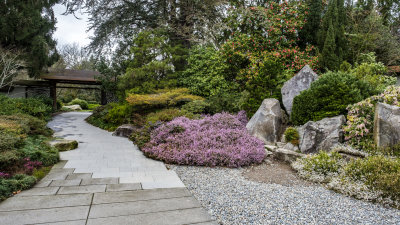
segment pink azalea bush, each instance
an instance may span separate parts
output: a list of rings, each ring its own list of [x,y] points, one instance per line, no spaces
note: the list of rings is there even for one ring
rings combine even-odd
[[[219,113],[212,116],[206,116],[199,120],[191,120],[185,117],[179,117],[155,129],[151,134],[151,140],[141,149],[147,156],[164,161],[168,163],[174,163],[182,165],[216,166],[239,167],[262,162],[265,156],[264,143],[248,133],[246,129],[247,117],[243,110],[236,115],[232,115],[227,113]]]
[[[396,106],[400,106],[400,87],[396,86],[389,86],[384,92],[379,95],[373,96],[367,99],[353,105],[347,107],[348,112],[347,119],[347,123],[344,128],[345,136],[345,140],[350,144],[355,147],[362,149],[366,149],[372,145],[373,145],[373,139],[372,135],[374,123],[375,106],[377,102],[380,102]]]

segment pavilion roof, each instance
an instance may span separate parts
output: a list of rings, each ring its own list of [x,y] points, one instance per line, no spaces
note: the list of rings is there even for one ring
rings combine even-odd
[[[52,81],[58,83],[62,83],[83,84],[88,84],[97,85],[101,83],[97,80],[96,81],[96,76],[102,75],[100,73],[96,71],[84,70],[77,70],[65,69],[63,70],[51,71],[47,73],[43,74],[42,74],[40,78],[45,80]]]

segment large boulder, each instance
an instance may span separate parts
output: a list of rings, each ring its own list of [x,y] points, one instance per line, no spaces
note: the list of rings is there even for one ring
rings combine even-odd
[[[49,144],[54,147],[59,151],[61,152],[64,151],[68,151],[73,150],[77,148],[78,148],[78,142],[75,140],[74,140],[57,139],[52,141]]]
[[[312,121],[307,122],[306,124],[298,128],[299,135],[300,137],[299,142],[299,147],[301,152],[306,153],[316,153],[322,150],[330,151],[329,150],[338,144],[343,142],[343,132],[342,127],[345,123],[345,117],[342,115],[331,118],[326,118],[316,122]]]
[[[289,116],[290,116],[291,112],[292,112],[293,100],[296,96],[300,94],[300,92],[308,89],[311,85],[311,83],[318,79],[318,75],[307,65],[306,65],[296,75],[286,82],[284,84],[281,90],[283,104]]]
[[[260,107],[257,112],[256,112],[248,123],[246,127],[250,134],[258,138],[266,143],[273,143],[278,142],[283,132],[284,127],[282,123],[284,117],[284,113],[281,109],[279,101],[276,99],[265,99],[262,103]]]
[[[131,136],[134,131],[138,129],[136,126],[129,124],[125,124],[120,126],[114,131],[113,136],[127,137],[128,139]]]
[[[80,105],[71,105],[69,106],[64,106],[62,107],[68,109],[66,110],[77,111],[81,111],[82,109]]]
[[[377,103],[375,110],[374,127],[374,140],[378,147],[392,147],[395,145],[400,143],[400,108],[398,107],[382,103]]]

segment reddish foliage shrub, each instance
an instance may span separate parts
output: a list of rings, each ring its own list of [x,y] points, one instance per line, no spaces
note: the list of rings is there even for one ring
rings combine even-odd
[[[262,162],[265,156],[264,143],[248,133],[245,127],[247,120],[246,113],[243,111],[237,115],[233,115],[226,113],[219,113],[212,116],[206,116],[199,120],[193,120],[183,117],[179,117],[155,129],[151,134],[151,140],[143,146],[142,150],[147,156],[170,163],[185,165],[218,166],[239,167]]]

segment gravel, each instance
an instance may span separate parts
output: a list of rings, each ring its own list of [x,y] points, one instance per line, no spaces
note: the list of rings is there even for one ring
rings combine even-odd
[[[400,224],[400,210],[390,208],[386,208],[380,205],[354,199],[326,189],[320,185],[304,186],[300,185],[288,186],[284,186],[277,184],[260,183],[247,180],[242,176],[243,169],[214,168],[181,166],[171,166],[175,170],[187,187],[216,220],[222,224],[327,224]]]

